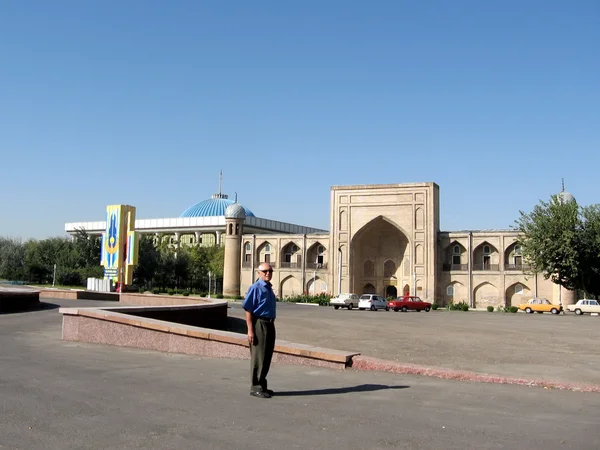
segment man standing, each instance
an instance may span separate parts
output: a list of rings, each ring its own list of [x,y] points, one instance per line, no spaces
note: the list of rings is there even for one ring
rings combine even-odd
[[[276,315],[276,298],[270,282],[272,278],[273,270],[269,263],[264,262],[259,265],[258,272],[259,279],[249,288],[245,299],[242,305],[246,312],[247,333],[251,355],[251,388],[250,395],[261,398],[269,398],[273,395],[273,391],[267,389],[267,376],[270,366],[274,349],[276,334],[274,323]]]

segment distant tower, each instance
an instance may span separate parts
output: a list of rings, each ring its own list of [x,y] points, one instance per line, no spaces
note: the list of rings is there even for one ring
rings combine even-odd
[[[559,285],[555,285],[554,290],[553,297],[558,299],[558,303],[562,305],[566,309],[567,305],[574,304],[577,302],[577,292],[573,290],[569,290]],[[566,191],[565,192],[564,179],[563,177],[562,182],[562,188],[561,192],[557,194],[558,201],[562,204],[567,204],[573,202],[577,202],[573,195]]]
[[[242,242],[243,226],[246,216],[244,208],[239,203],[234,203],[227,208],[225,212],[226,231],[225,236],[224,272],[223,277],[223,295],[227,297],[234,297],[240,295],[241,259],[241,246]]]

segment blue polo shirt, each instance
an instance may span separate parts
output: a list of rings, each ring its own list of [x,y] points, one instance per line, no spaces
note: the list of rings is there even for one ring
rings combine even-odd
[[[276,298],[271,285],[260,278],[257,282],[250,286],[245,299],[242,305],[244,309],[256,317],[260,317],[272,319],[276,318]]]

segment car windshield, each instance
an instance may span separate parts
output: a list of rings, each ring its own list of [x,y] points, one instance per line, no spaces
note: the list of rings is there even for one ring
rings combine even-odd
[[[363,295],[359,298],[362,300],[370,300],[371,298],[371,296],[369,295]]]

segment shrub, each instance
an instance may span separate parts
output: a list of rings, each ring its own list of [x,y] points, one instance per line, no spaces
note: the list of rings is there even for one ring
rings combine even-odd
[[[519,309],[517,306],[510,306],[509,311],[512,313],[517,313]]]
[[[169,288],[167,292],[169,296],[170,295],[174,295],[175,294],[175,290],[170,288]]]
[[[188,295],[189,297],[190,293],[189,291],[184,291],[182,294],[182,295],[187,297]]]
[[[462,304],[461,303],[461,308],[459,308],[463,311],[468,311],[469,309],[469,308],[468,304],[467,304],[463,302],[461,302]]]
[[[216,297],[218,299],[222,299],[224,298],[223,294],[219,293],[221,294],[217,294]]]
[[[487,307],[487,311],[489,312],[493,312],[494,311],[494,307],[490,305],[490,306]]]
[[[152,293],[156,295],[160,293],[160,289],[158,288],[153,288],[152,291]]]
[[[313,295],[309,295],[305,293],[300,295],[286,297],[278,300],[283,302],[300,303],[315,303],[321,306],[328,306],[331,295],[327,293],[321,293],[314,296]]]
[[[440,306],[436,303],[433,303],[432,306],[432,310],[437,310],[439,307]]]

